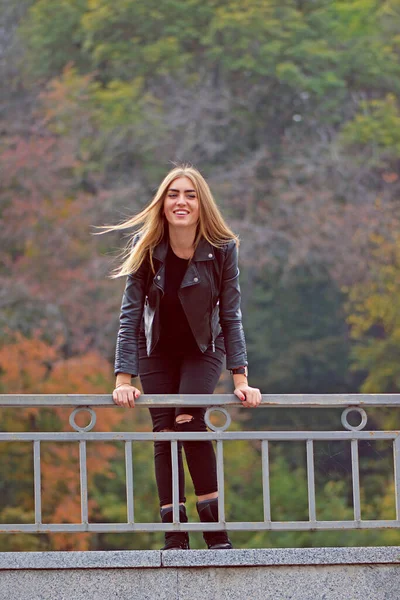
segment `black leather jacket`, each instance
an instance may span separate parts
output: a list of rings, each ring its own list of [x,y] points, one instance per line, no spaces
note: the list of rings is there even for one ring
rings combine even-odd
[[[233,239],[220,249],[213,246],[202,237],[198,245],[181,283],[178,294],[190,326],[200,350],[204,353],[209,346],[215,349],[214,341],[222,329],[225,344],[227,369],[248,365],[241,313],[237,243]],[[148,355],[151,354],[157,343],[160,333],[160,303],[165,287],[165,261],[168,248],[168,237],[167,236],[154,248],[153,256],[156,273],[152,272],[149,261],[145,260],[137,272],[128,275],[122,301],[120,317],[120,325],[117,338],[115,358],[115,375],[119,372],[128,373],[134,376],[139,375],[138,346],[138,337],[144,314],[144,325]]]

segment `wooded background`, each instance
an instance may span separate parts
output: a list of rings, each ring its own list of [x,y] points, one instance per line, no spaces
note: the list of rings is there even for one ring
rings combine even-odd
[[[244,321],[249,356],[250,382],[264,393],[395,393],[400,388],[400,107],[400,0],[23,0],[0,0],[0,393],[112,393],[113,361],[123,281],[108,278],[126,238],[120,234],[94,235],[96,225],[119,222],[147,205],[173,161],[192,162],[206,177],[226,219],[241,238],[240,258]],[[90,521],[126,521],[123,449],[119,444],[89,444]],[[51,522],[79,521],[78,449],[71,444],[48,444],[43,455],[44,519]],[[304,447],[300,444],[272,444],[271,485],[273,520],[308,519]],[[227,519],[262,519],[259,445],[243,443],[226,444]],[[349,446],[338,443],[316,443],[317,506],[319,519],[352,518]],[[20,443],[0,444],[0,522],[33,522],[32,451]],[[390,443],[360,443],[363,518],[394,518],[393,464]],[[161,534],[1,535],[0,550],[159,548]],[[399,544],[397,531],[348,532],[233,533],[232,540],[239,547]],[[338,411],[289,411],[261,409],[235,412],[235,428],[341,428]],[[158,520],[151,444],[134,444],[137,519]],[[68,430],[68,410],[1,410],[2,430]],[[150,429],[146,410],[100,409],[99,428]],[[369,411],[369,428],[399,428],[397,411]],[[231,391],[229,378],[225,372],[218,390]],[[189,508],[194,519],[194,497],[189,486]],[[191,545],[203,546],[200,534],[195,534]]]

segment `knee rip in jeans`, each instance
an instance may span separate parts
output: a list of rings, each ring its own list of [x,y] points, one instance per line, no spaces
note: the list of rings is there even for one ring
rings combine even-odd
[[[181,424],[193,422],[194,418],[192,415],[186,414],[181,414],[176,417],[176,424]]]

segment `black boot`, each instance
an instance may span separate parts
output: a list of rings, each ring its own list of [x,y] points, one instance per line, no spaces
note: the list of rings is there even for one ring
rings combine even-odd
[[[189,536],[187,532],[177,531],[165,532],[165,546],[160,550],[179,549],[189,549]],[[167,507],[160,510],[162,523],[173,523],[173,511],[172,507]],[[180,523],[187,523],[188,521],[186,510],[184,505],[179,505],[179,519]]]
[[[214,498],[216,499],[204,500],[196,503],[197,509],[201,522],[218,522],[218,498]],[[227,535],[226,531],[208,531],[203,533],[204,539],[209,549],[231,549],[233,546]]]

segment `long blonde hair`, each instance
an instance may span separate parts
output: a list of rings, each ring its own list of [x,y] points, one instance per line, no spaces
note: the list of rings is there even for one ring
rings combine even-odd
[[[214,246],[220,247],[229,241],[234,239],[239,246],[239,239],[228,226],[225,222],[217,206],[207,182],[198,170],[191,165],[184,164],[176,166],[166,175],[149,205],[138,214],[123,222],[116,225],[96,226],[100,229],[105,229],[101,233],[131,228],[141,225],[141,227],[133,232],[129,241],[121,253],[122,259],[122,264],[111,272],[110,278],[115,278],[128,275],[137,271],[148,255],[151,267],[154,273],[153,254],[154,248],[162,241],[165,232],[166,222],[163,214],[164,200],[170,185],[174,180],[180,177],[188,177],[194,186],[199,202],[199,221],[194,246],[195,250],[202,236]]]

